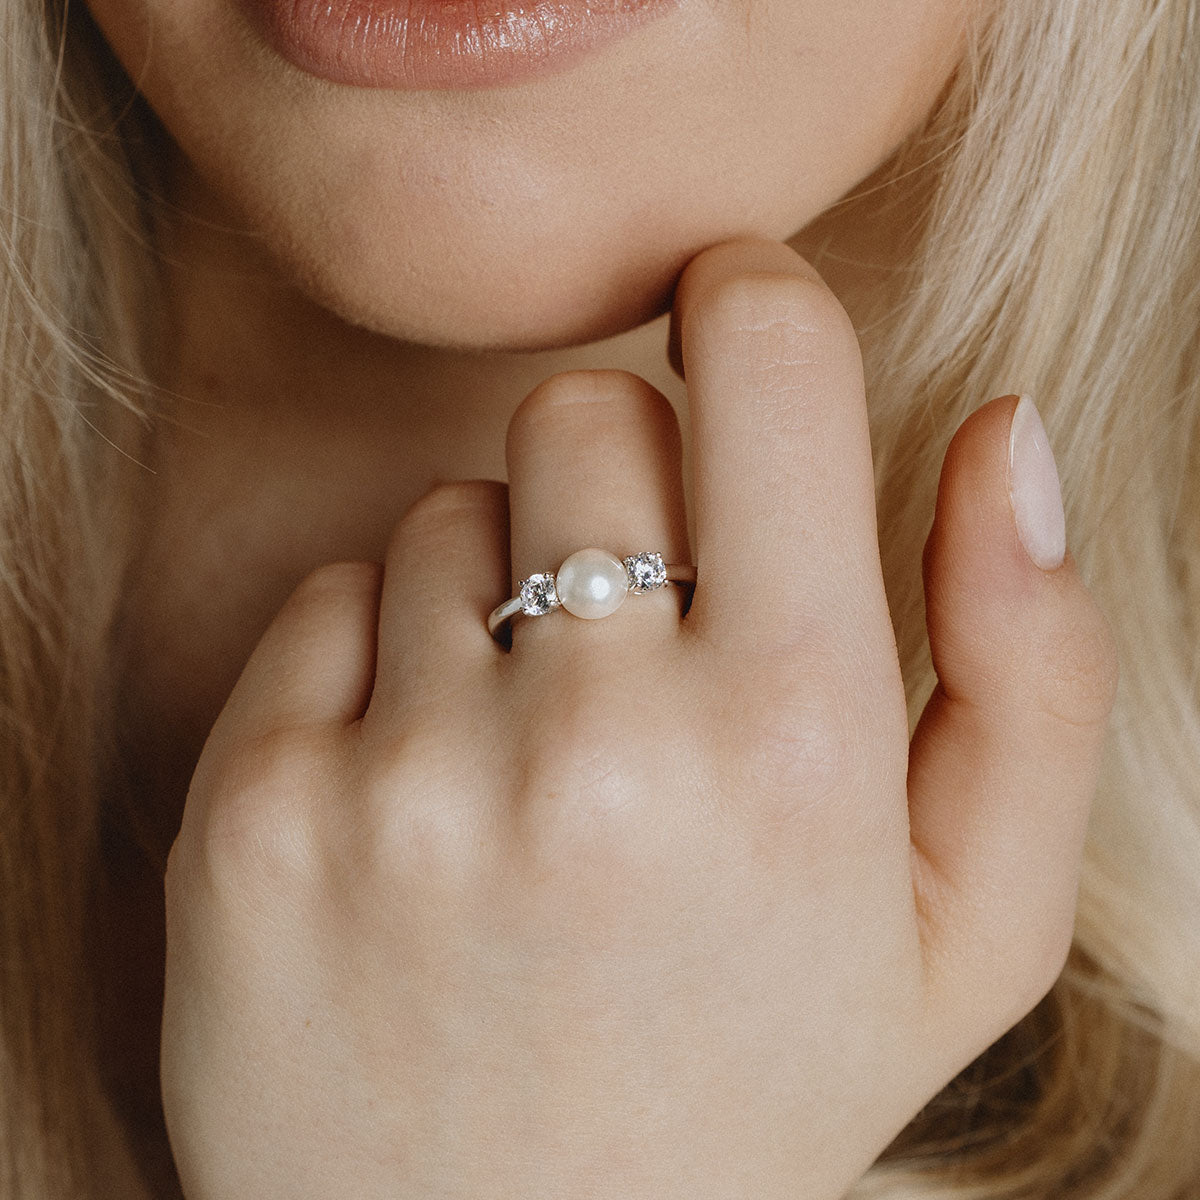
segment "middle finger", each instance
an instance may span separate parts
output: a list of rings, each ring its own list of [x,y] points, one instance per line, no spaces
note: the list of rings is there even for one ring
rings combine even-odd
[[[896,652],[879,556],[872,458],[858,339],[845,312],[814,270],[784,243],[748,238],[717,244],[690,261],[677,286],[672,320],[686,375],[693,444],[698,583],[687,623],[723,646],[774,652],[799,643],[838,656],[867,654],[865,661],[889,662]]]

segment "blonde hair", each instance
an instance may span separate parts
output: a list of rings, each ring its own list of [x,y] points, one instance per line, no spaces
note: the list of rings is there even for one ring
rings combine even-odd
[[[1163,1200],[1200,1194],[1200,497],[1187,486],[1200,420],[1200,24],[1194,0],[1013,0],[995,7],[927,126],[870,186],[921,198],[923,215],[894,286],[861,321],[869,384],[882,557],[914,726],[935,681],[925,636],[920,564],[944,449],[958,424],[986,398],[1017,390],[1035,395],[1060,462],[1071,550],[1120,641],[1121,681],[1082,877],[1075,944],[1065,970],[1047,998],[931,1101],[850,1193],[854,1200],[924,1196]],[[149,1196],[100,1076],[84,932],[89,888],[102,872],[101,814],[114,733],[106,644],[132,521],[105,434],[116,414],[150,409],[156,355],[155,154],[164,134],[83,9],[43,13],[34,0],[10,0],[0,14],[0,231],[4,263],[0,316],[0,1155],[0,1193],[15,1200]]]
[[[18,1200],[120,1195],[139,1200],[138,1171],[100,1077],[85,919],[102,862],[101,817],[112,683],[105,670],[105,641],[131,521],[112,478],[112,449],[104,432],[117,410],[137,413],[150,358],[143,330],[154,286],[146,207],[139,197],[153,156],[153,127],[140,103],[118,112],[115,99],[130,89],[81,4],[66,35],[67,12],[11,0],[0,7],[0,655],[0,1195]]]

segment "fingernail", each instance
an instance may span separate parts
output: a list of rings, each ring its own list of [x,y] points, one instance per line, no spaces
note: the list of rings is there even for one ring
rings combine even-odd
[[[1016,406],[1010,428],[1008,463],[1008,487],[1019,539],[1033,563],[1043,570],[1054,570],[1062,564],[1066,552],[1065,518],[1058,470],[1041,417],[1031,397],[1023,395]]]

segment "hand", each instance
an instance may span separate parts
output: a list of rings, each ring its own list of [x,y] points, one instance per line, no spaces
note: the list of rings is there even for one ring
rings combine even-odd
[[[523,577],[589,545],[689,562],[678,425],[664,396],[625,371],[570,372],[547,379],[515,411],[507,441],[509,483],[466,481],[434,487],[399,521],[384,565],[344,563],[317,570],[291,597],[255,650],[205,746],[169,860],[162,1084],[169,1134],[188,1200],[303,1198],[839,1198],[932,1095],[1046,994],[1069,947],[1083,839],[1117,673],[1112,635],[1069,558],[1055,571],[1034,566],[1018,541],[1004,475],[1013,396],[983,405],[950,443],[924,560],[929,636],[940,680],[912,740],[879,560],[872,465],[858,346],[846,315],[811,269],[784,244],[745,238],[706,249],[683,272],[672,313],[693,423],[698,583],[685,617],[677,586],[631,597],[609,618],[517,617],[508,653],[487,634],[483,618]]]

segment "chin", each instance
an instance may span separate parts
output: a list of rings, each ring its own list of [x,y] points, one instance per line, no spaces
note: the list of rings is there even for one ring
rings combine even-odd
[[[490,255],[486,264],[417,256],[394,264],[377,263],[372,271],[353,270],[345,259],[314,259],[311,255],[283,266],[305,296],[351,325],[401,341],[461,352],[533,352],[581,345],[620,334],[654,319],[670,309],[675,282],[691,254],[684,253],[653,262],[610,258],[599,278],[575,267],[575,259],[527,258]]]
[[[299,287],[312,300],[350,324],[393,339],[458,352],[534,352],[577,346],[615,336],[655,319],[670,309],[676,280],[691,254],[656,262],[611,263],[603,279],[555,269],[556,263],[512,263],[506,274],[444,270],[440,273],[415,270],[412,276],[370,277],[346,274],[340,262],[323,270],[308,263],[293,274]]]
[[[406,342],[464,352],[532,352],[584,345],[634,329],[670,311],[677,279],[689,260],[710,244],[741,235],[787,238],[793,229],[765,229],[715,222],[711,229],[675,230],[673,239],[660,229],[619,230],[602,237],[589,230],[561,233],[557,238],[521,237],[521,228],[481,239],[476,228],[396,229],[392,238],[367,237],[364,224],[345,223],[339,230],[322,221],[318,228],[265,230],[263,242],[276,258],[278,271],[311,300],[353,326]]]

